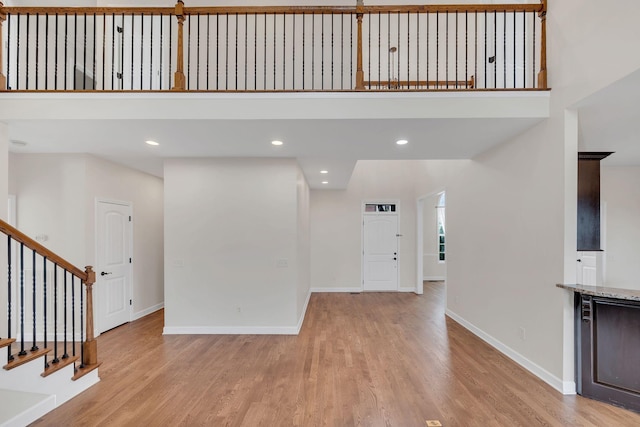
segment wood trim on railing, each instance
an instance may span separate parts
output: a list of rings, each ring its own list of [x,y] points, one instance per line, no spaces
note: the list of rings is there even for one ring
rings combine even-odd
[[[546,43],[547,45],[546,36],[546,24],[547,4],[547,0],[541,0],[542,9],[539,11],[538,15],[541,20],[541,59],[540,70],[538,74],[538,88],[543,89],[548,89],[547,72],[547,60]]]
[[[98,357],[97,354],[97,342],[94,337],[94,325],[93,314],[94,310],[93,305],[92,287],[95,282],[96,275],[91,266],[85,267],[86,280],[84,280],[86,291],[86,299],[87,303],[86,312],[86,339],[83,344],[84,348],[83,359],[82,363],[86,366],[96,365]]]
[[[0,91],[3,91],[7,89],[7,83],[6,76],[2,73],[3,67],[3,60],[4,44],[2,35],[3,33],[3,23],[6,19],[6,10],[2,2],[0,0]]]
[[[4,8],[6,13],[11,14],[55,15],[56,13],[60,15],[75,15],[73,14],[82,15],[105,14],[109,15],[113,14],[118,15],[138,15],[142,14],[147,15],[172,15],[175,9],[171,7],[29,7],[9,6]]]
[[[356,76],[356,81],[355,90],[365,90],[364,80],[363,59],[363,53],[362,51],[363,47],[362,32],[363,10],[364,4],[363,0],[357,0],[356,10],[357,10],[356,18],[357,20],[357,53]]]
[[[28,248],[34,250],[39,254],[45,257],[50,261],[56,264],[60,267],[68,271],[86,283],[87,277],[86,272],[76,267],[72,264],[56,254],[18,230],[2,220],[0,220],[0,231],[9,236],[14,240],[25,245]]]
[[[184,72],[184,45],[183,26],[185,19],[184,5],[183,0],[178,0],[175,6],[175,14],[178,23],[177,48],[176,71],[174,75],[174,85],[171,90],[180,91],[184,91],[186,88],[186,78]]]

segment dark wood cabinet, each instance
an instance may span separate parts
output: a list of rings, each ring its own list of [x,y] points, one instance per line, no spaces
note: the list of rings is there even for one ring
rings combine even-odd
[[[625,300],[575,293],[577,393],[581,395],[640,412],[640,301]]]

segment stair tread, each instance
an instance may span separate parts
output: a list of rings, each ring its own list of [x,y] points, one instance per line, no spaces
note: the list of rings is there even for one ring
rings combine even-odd
[[[45,348],[43,349],[39,349],[35,351],[28,351],[26,355],[21,356],[17,355],[14,355],[14,360],[7,363],[3,368],[6,370],[12,369],[33,360],[38,358],[50,352],[52,349]]]
[[[58,363],[49,362],[49,365],[41,375],[41,376],[46,377],[62,369],[67,366],[72,364],[79,360],[79,356],[70,356],[64,359],[60,358]]]
[[[0,339],[0,348],[6,347],[16,341],[15,340],[14,338],[6,338],[4,339]]]
[[[76,374],[71,379],[75,381],[101,366],[102,362],[98,362],[98,363],[91,365],[86,365],[83,367],[77,369]]]

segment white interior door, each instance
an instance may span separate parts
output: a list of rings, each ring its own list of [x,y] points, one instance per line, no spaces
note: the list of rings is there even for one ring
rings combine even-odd
[[[130,321],[130,310],[131,260],[130,256],[131,234],[131,207],[125,204],[97,201],[97,263],[98,310],[99,321],[98,326],[100,333]]]
[[[365,214],[363,222],[363,286],[365,291],[394,291],[398,289],[398,216],[394,214]]]
[[[576,278],[577,284],[592,286],[601,285],[601,280],[599,280],[599,266],[600,252],[584,251],[586,252],[578,252],[577,263],[577,274]]]

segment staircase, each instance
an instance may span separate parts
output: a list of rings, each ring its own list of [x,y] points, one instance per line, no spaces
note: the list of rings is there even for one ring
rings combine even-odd
[[[93,313],[92,286],[95,281],[95,274],[91,267],[81,270],[0,219],[0,240],[6,249],[6,270],[2,270],[0,301],[4,311],[0,313],[0,377],[0,427],[11,426],[24,426],[34,421],[98,382],[97,344],[93,336]]]

